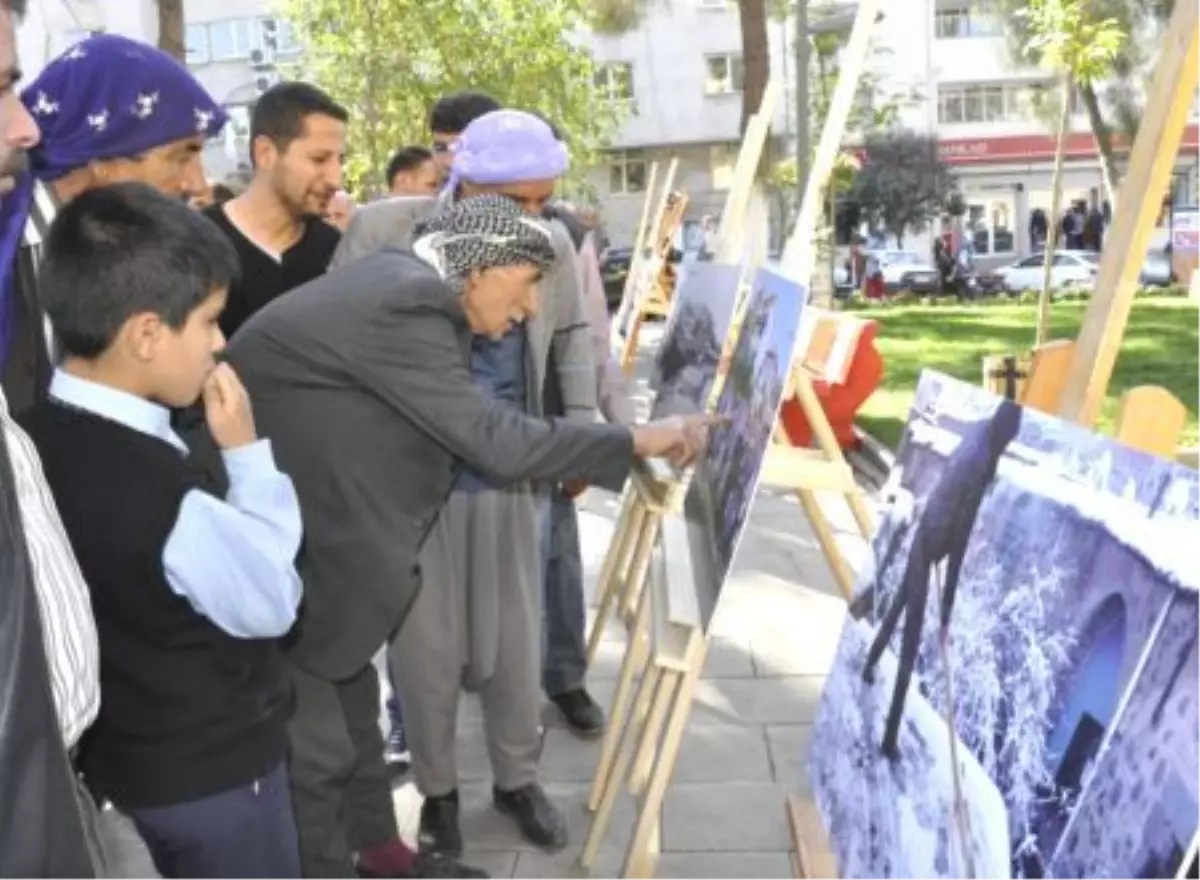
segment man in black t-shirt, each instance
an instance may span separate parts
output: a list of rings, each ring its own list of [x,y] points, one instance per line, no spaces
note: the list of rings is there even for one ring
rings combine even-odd
[[[228,303],[219,323],[227,339],[256,312],[277,297],[325,273],[340,239],[340,233],[323,219],[332,197],[341,189],[347,111],[319,89],[301,82],[283,82],[264,93],[254,108],[251,121],[251,158],[255,174],[243,195],[204,211],[234,243],[242,263],[242,278],[230,288]]]

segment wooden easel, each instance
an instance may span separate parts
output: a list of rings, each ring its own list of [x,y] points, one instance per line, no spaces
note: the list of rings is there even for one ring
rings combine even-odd
[[[662,181],[656,205],[647,216],[644,210],[643,218],[650,222],[641,224],[626,282],[620,317],[617,325],[625,334],[625,341],[622,347],[621,367],[628,370],[627,357],[631,359],[629,338],[635,339],[632,350],[636,354],[636,329],[640,330],[639,314],[645,300],[650,294],[661,270],[665,257],[658,245],[661,240],[679,163],[678,157],[672,157]],[[649,209],[654,191],[650,187],[644,209]]]
[[[637,229],[632,245],[630,262],[622,293],[622,297],[612,327],[612,335],[609,345],[616,345],[617,333],[627,325],[637,283],[647,256],[645,248],[648,232],[648,225],[651,221],[651,208],[656,190],[659,167],[658,161],[653,161],[650,167],[645,195]]]
[[[627,877],[651,876],[657,856],[661,810],[690,711],[694,689],[703,669],[707,640],[695,609],[695,590],[685,526],[676,512],[679,487],[642,474],[635,482],[642,501],[630,500],[623,512],[618,535],[601,571],[602,608],[618,596],[629,613],[630,634],[588,807],[595,811],[581,858],[584,868],[593,867],[618,793],[624,783],[640,798],[638,816],[622,874]],[[873,529],[867,509],[818,400],[806,370],[790,369],[790,385],[813,429],[818,449],[798,449],[779,441],[768,450],[759,485],[796,491],[844,594],[850,595],[853,579],[814,493],[832,489],[847,497],[862,532],[869,537]],[[822,191],[830,175],[878,16],[879,0],[865,0],[860,5],[847,56],[795,228],[786,248],[784,266],[794,278],[809,279],[814,264],[811,242]],[[628,579],[620,577],[625,554],[620,541],[637,541]],[[607,620],[602,612],[593,631],[593,649]],[[643,672],[636,696],[630,699],[637,669]],[[673,574],[668,582],[664,557],[672,559]],[[661,546],[655,547],[661,529]]]
[[[594,660],[610,616],[617,610],[628,629],[632,623],[635,601],[645,577],[651,551],[657,539],[662,510],[680,510],[686,486],[660,469],[656,480],[651,471],[643,469],[627,486],[623,494],[613,539],[602,563],[595,590],[599,599],[587,650],[588,664]],[[715,253],[719,261],[740,253],[744,246],[746,221],[754,175],[768,135],[771,117],[781,92],[777,82],[770,81],[765,91],[759,112],[751,119],[739,153],[732,184],[721,216]],[[716,401],[721,379],[719,374],[706,408],[710,411]],[[737,320],[735,316],[725,347],[726,353],[731,351],[731,340],[736,338]],[[628,684],[622,689],[623,676],[618,683],[617,705],[622,705],[628,690]],[[627,341],[626,352],[630,363],[633,357]],[[636,347],[636,337],[630,337]]]
[[[675,238],[682,224],[689,198],[686,192],[664,190],[664,202],[650,242],[650,256],[634,289],[633,312],[627,331],[620,359],[621,366],[628,374],[632,369],[637,350],[641,327],[648,317],[665,317],[670,310],[674,289],[675,272],[670,260]],[[672,170],[678,161],[674,159]]]

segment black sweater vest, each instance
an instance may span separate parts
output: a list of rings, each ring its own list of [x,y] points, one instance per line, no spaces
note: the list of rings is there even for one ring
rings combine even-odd
[[[285,757],[290,692],[276,641],[237,639],[223,632],[169,587],[161,558],[188,490],[209,490],[205,480],[171,444],[92,414],[47,400],[23,415],[21,421],[37,445],[49,483],[90,592],[100,642],[101,714],[81,745],[81,765],[91,787],[123,808],[164,806],[197,799],[258,780]]]

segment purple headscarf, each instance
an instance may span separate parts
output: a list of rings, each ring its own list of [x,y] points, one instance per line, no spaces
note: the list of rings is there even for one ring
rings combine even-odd
[[[41,129],[41,142],[29,154],[31,173],[21,175],[13,192],[0,199],[0,368],[6,359],[9,338],[13,272],[17,253],[31,208],[35,180],[54,181],[93,161],[131,157],[193,135],[213,138],[226,124],[228,116],[184,66],[157,48],[118,35],[102,34],[85,39],[52,61],[22,93],[22,100]]]
[[[558,178],[569,169],[569,156],[565,145],[556,138],[550,126],[535,115],[517,110],[500,109],[486,114],[472,121],[463,132],[455,146],[448,188],[452,193],[463,180],[482,185],[515,183]]]

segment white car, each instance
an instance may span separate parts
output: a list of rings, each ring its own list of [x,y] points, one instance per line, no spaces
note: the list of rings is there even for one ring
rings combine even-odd
[[[1051,290],[1071,287],[1090,288],[1095,284],[1100,254],[1086,251],[1061,250],[1054,252],[1051,270]],[[1044,277],[1045,253],[1037,253],[1022,259],[1007,267],[999,268],[990,273],[1003,279],[1004,290],[1011,293],[1041,289]]]
[[[938,286],[939,278],[938,270],[919,254],[901,250],[882,249],[865,251],[867,258],[878,262],[886,287],[893,291],[906,288],[923,293],[934,292]],[[845,257],[839,259],[834,271],[835,286],[841,289],[849,286],[849,278],[845,266]]]

